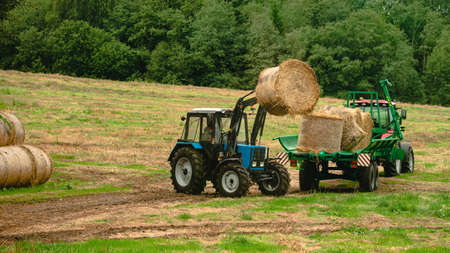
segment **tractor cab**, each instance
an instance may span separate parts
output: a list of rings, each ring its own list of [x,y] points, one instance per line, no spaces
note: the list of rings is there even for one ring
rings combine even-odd
[[[178,141],[189,142],[195,142],[203,144],[227,144],[227,135],[225,134],[230,128],[231,119],[232,113],[232,109],[214,108],[195,108],[188,112],[186,117],[181,118],[186,121],[181,137]],[[237,137],[237,143],[242,144],[248,144],[247,116],[244,112]]]
[[[372,111],[371,115],[375,126],[381,128],[389,128],[389,130],[392,130],[392,126],[390,126],[390,122],[394,120],[393,116],[390,110],[388,101],[384,100],[378,100],[378,104],[376,100],[375,100],[365,99],[361,98],[354,102],[350,100],[350,107],[358,108],[363,112],[371,112],[372,107]],[[402,110],[401,113],[402,117],[400,119],[400,123],[401,125],[401,120],[406,118],[406,110]],[[396,104],[393,100],[392,105],[394,110],[401,109],[396,107]],[[379,109],[380,114],[380,118],[377,117],[378,110],[374,111],[373,108]]]

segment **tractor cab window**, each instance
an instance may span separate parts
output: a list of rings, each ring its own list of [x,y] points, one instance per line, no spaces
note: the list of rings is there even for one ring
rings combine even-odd
[[[242,117],[240,126],[238,134],[236,141],[237,143],[242,144],[248,144],[248,142],[247,119],[246,114],[243,114],[243,117]]]
[[[210,142],[213,140],[214,134],[214,125],[212,121],[212,119],[207,120],[209,119],[206,117],[202,117],[201,120],[201,136],[200,141],[205,142]]]
[[[187,141],[195,142],[199,142],[200,133],[200,129],[201,117],[197,116],[190,116],[188,119],[186,131],[185,130],[186,135],[184,139]]]
[[[206,115],[190,115],[186,127],[185,132],[185,136],[184,140],[192,142],[212,142],[214,135],[214,129],[213,118],[211,117],[208,118]]]

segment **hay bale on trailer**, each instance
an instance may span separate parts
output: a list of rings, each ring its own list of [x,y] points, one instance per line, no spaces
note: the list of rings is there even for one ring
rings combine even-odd
[[[354,151],[356,146],[369,134],[361,128],[363,121],[362,111],[358,108],[337,107],[325,105],[327,106],[322,106],[318,111],[339,116],[343,118],[344,122],[341,145],[341,150],[346,151]]]
[[[361,123],[360,125],[363,130],[367,133],[356,146],[353,147],[353,150],[357,150],[362,149],[368,146],[370,143],[372,136],[372,130],[374,126],[374,123],[371,116],[369,112],[362,112],[361,115]]]
[[[288,59],[282,63],[277,67],[269,68],[262,71],[259,76],[258,84],[256,88],[256,95],[259,104],[263,106],[268,112],[274,115],[299,114],[306,114],[311,112],[316,104],[320,95],[320,91],[315,74],[311,67],[307,63],[294,59]]]
[[[0,114],[0,146],[15,145],[19,145],[24,143],[25,136],[25,132],[24,127],[20,120],[13,114],[5,111],[1,111]]]
[[[318,112],[306,115],[303,115],[303,120],[300,127],[300,132],[298,140],[297,150],[303,152],[312,152],[317,153],[322,150],[329,153],[341,151],[341,143],[344,124],[343,118],[339,116],[323,113],[316,113]]]
[[[16,187],[31,186],[44,183],[50,178],[53,170],[51,161],[49,157],[42,149],[28,145],[24,145],[20,146],[14,146],[0,147],[0,188],[7,187]]]

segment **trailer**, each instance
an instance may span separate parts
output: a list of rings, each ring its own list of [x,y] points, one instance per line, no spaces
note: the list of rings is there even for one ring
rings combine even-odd
[[[281,136],[273,139],[278,140],[288,155],[291,166],[300,170],[299,176],[300,190],[304,191],[313,190],[318,190],[320,180],[337,179],[344,179],[358,181],[360,186],[360,191],[371,192],[377,189],[378,185],[378,166],[383,165],[385,176],[395,176],[401,173],[410,173],[414,171],[414,153],[411,144],[403,141],[403,133],[405,129],[402,125],[402,120],[406,119],[406,110],[397,107],[395,103],[390,98],[387,86],[393,86],[388,80],[381,80],[380,84],[385,96],[385,100],[379,100],[377,92],[357,91],[349,91],[345,106],[352,108],[359,108],[364,112],[369,112],[374,122],[374,126],[370,143],[367,147],[353,152],[345,151],[329,153],[322,150],[317,153],[309,152],[300,152],[296,150],[299,135]],[[332,173],[335,171],[341,171],[341,173]]]

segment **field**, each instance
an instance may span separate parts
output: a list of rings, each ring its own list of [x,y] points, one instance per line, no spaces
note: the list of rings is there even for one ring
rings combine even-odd
[[[298,171],[290,169],[291,185],[288,195],[279,198],[263,196],[253,185],[248,196],[240,199],[229,199],[216,196],[210,182],[203,194],[195,196],[175,193],[171,184],[167,159],[172,147],[181,134],[183,123],[179,118],[194,107],[232,107],[238,97],[244,95],[246,91],[197,87],[86,79],[58,75],[36,74],[0,70],[0,108],[14,112],[24,123],[26,131],[26,142],[43,148],[52,156],[55,169],[53,176],[46,184],[32,188],[0,190],[0,252],[150,252],[154,251],[247,252],[361,252],[448,252],[450,247],[450,108],[424,105],[399,104],[408,111],[405,137],[414,146],[416,161],[415,173],[392,178],[380,177],[380,187],[375,193],[359,193],[357,183],[340,180],[321,182],[319,193],[299,192]],[[273,155],[281,151],[281,147],[272,137],[297,133],[299,118],[268,116],[262,142],[269,146]],[[321,97],[319,104],[341,105],[343,100]]]

